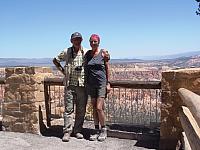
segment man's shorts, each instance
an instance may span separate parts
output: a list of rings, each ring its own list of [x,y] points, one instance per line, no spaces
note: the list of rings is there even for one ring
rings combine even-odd
[[[106,86],[95,87],[89,86],[87,88],[88,95],[92,98],[96,98],[101,97],[102,98],[106,98]]]

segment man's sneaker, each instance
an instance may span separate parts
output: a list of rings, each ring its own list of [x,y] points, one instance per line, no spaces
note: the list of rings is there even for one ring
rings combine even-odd
[[[107,137],[107,129],[106,128],[102,128],[101,131],[100,135],[98,137],[98,141],[102,141],[101,142],[105,140]]]
[[[96,141],[100,133],[99,134],[99,129],[95,129],[93,133],[92,135],[91,133],[89,140],[92,141]]]
[[[76,133],[75,136],[77,139],[83,139],[83,135],[80,133]]]
[[[64,133],[64,135],[62,139],[63,142],[69,142],[70,136],[70,134],[68,133]]]

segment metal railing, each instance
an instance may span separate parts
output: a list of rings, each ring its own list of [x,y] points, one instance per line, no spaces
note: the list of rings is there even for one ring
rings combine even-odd
[[[52,118],[61,118],[63,115],[64,103],[64,93],[63,78],[45,78],[44,83],[44,90],[45,102],[46,112],[47,126],[50,126]]]
[[[136,125],[143,125],[147,126],[161,122],[160,121],[160,117],[161,91],[160,81],[114,81],[112,82],[111,83],[112,90],[111,92],[108,96],[108,98],[106,102],[106,108],[107,122],[114,123],[120,123]]]
[[[161,94],[161,81],[111,81],[111,86],[112,90],[108,95],[108,97],[105,102],[106,117],[108,123],[121,123],[135,125],[143,125],[148,126],[160,122],[160,116]],[[64,109],[64,93],[63,78],[46,78],[44,81],[45,103],[46,105],[47,125],[50,126],[52,118],[61,118],[63,114]],[[92,107],[88,104],[87,109],[86,118],[90,120],[92,119]]]
[[[5,78],[4,77],[0,77],[0,117],[2,116],[3,106],[4,98],[5,84]],[[0,120],[1,120],[2,119],[0,119]]]

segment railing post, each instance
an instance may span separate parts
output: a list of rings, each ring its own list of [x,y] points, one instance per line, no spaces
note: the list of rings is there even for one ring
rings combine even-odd
[[[50,127],[51,125],[51,117],[49,103],[50,103],[49,99],[50,101],[48,85],[45,81],[44,83],[44,90],[45,102],[46,112],[47,126]]]

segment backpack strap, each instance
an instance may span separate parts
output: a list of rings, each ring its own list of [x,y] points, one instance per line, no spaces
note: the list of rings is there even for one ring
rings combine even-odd
[[[66,49],[65,52],[65,58],[66,64],[73,62],[72,61],[73,56],[72,58],[73,53],[73,49],[74,48],[70,47]]]
[[[88,50],[85,55],[84,59],[85,65],[92,59],[92,55],[91,54],[92,50]]]
[[[73,47],[69,47],[65,52],[66,56],[65,54],[66,58],[65,59],[67,64],[73,62],[71,61],[75,58],[74,53],[74,48]],[[82,58],[84,58],[84,51],[82,47],[81,48]]]

